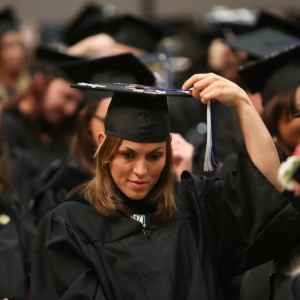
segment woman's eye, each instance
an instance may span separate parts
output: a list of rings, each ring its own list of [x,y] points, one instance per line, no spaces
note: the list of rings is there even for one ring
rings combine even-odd
[[[151,153],[150,158],[155,160],[159,159],[162,155],[160,154],[152,154]]]
[[[125,158],[129,158],[133,157],[133,154],[131,153],[122,153],[121,155]]]

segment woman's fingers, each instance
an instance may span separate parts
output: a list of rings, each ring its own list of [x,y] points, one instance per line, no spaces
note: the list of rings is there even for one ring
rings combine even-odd
[[[193,88],[190,94],[195,98],[201,100],[202,103],[207,104],[209,101],[214,99],[227,105],[234,106],[238,104],[241,101],[239,100],[248,98],[244,90],[243,90],[234,83],[222,77],[212,73],[207,74],[197,74],[188,79],[183,86],[183,88],[191,87],[189,86],[193,84]]]
[[[207,74],[196,74],[192,76],[183,84],[182,89],[182,90],[186,90],[192,87],[193,87],[194,84],[199,81],[207,77]]]

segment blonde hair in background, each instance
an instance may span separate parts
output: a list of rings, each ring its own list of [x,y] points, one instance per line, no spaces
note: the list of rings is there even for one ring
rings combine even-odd
[[[28,71],[25,69],[20,72],[17,80],[16,89],[16,93],[18,93],[22,92],[28,88],[31,81],[31,78]],[[0,81],[0,102],[3,103],[7,101],[10,98],[7,92],[7,90],[5,86]]]

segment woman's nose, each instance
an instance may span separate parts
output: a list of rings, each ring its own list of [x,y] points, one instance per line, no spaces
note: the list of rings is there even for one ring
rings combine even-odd
[[[146,175],[148,171],[147,162],[145,159],[141,159],[137,161],[135,162],[137,163],[135,163],[133,172],[138,176],[140,177]]]

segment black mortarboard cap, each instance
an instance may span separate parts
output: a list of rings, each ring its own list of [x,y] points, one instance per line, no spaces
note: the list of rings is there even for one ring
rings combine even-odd
[[[85,60],[68,63],[60,65],[60,69],[71,76],[75,82],[85,81],[84,82],[98,83],[92,79],[98,74],[102,74],[103,76],[101,82],[106,81],[107,76],[104,74],[112,74],[113,71],[126,74],[131,75],[130,78],[135,78],[135,82],[140,84],[149,85],[153,85],[155,82],[155,77],[151,72],[140,60],[130,53],[122,54],[121,55],[111,56],[90,60]],[[101,75],[96,77],[101,78]],[[121,82],[119,81],[113,81],[116,82]],[[126,83],[131,83],[129,82],[123,82]]]
[[[102,20],[102,14],[101,7],[91,4],[85,6],[81,12],[65,27],[61,41],[66,44],[71,46],[75,44],[81,40],[99,32],[91,33],[91,27],[95,22],[97,23]]]
[[[100,82],[113,83],[119,82],[126,83],[134,83],[148,85],[155,85],[155,78],[151,71],[137,58],[133,55],[129,53],[90,60],[85,60],[63,64],[59,66],[60,69],[76,82],[85,82],[96,83]],[[88,102],[100,99],[99,98],[112,97],[112,92],[103,92],[101,93],[90,90],[86,92],[86,98]]]
[[[251,58],[260,58],[271,53],[282,50],[287,47],[295,44],[300,43],[300,36],[298,37],[293,36],[273,29],[267,28],[262,28],[264,29],[259,29],[252,32],[246,33],[235,38],[229,39],[224,42],[235,50],[242,50],[247,52]]]
[[[293,36],[300,37],[300,26],[296,22],[292,22],[288,20],[284,19],[281,18],[275,15],[265,11],[261,11],[258,17],[257,22],[255,27],[258,28],[270,28]]]
[[[264,105],[277,94],[286,90],[294,88],[300,85],[300,44],[298,45],[294,45],[286,48],[282,51],[276,52],[266,56],[256,61],[250,62],[243,66],[239,66],[239,73],[251,93],[260,92],[262,93],[263,103]]]
[[[61,70],[58,67],[59,64],[73,62],[82,60],[82,58],[69,55],[59,51],[47,44],[41,43],[37,48],[35,54],[35,58],[41,62],[42,62],[42,68],[40,71],[50,76],[55,77],[59,77],[67,80],[71,82],[75,80],[70,76],[70,74],[65,73]]]
[[[114,18],[107,22],[106,25],[109,29],[110,33],[109,34],[119,43],[125,44],[130,46],[144,50],[148,52],[154,52],[158,43],[165,37],[169,36],[174,35],[174,31],[170,27],[166,25],[157,23],[131,15],[126,15]]]
[[[149,143],[167,141],[170,137],[170,123],[166,96],[181,96],[192,97],[188,92],[178,90],[164,89],[152,87],[148,87],[135,84],[110,84],[104,83],[94,84],[80,83],[71,85],[72,87],[82,89],[89,89],[101,91],[112,91],[114,94],[107,113],[105,121],[105,132],[106,134],[137,142],[145,142]]]
[[[15,17],[14,16],[13,11],[10,7],[6,8],[0,12],[0,37],[7,32],[13,30],[17,30],[17,22]]]

